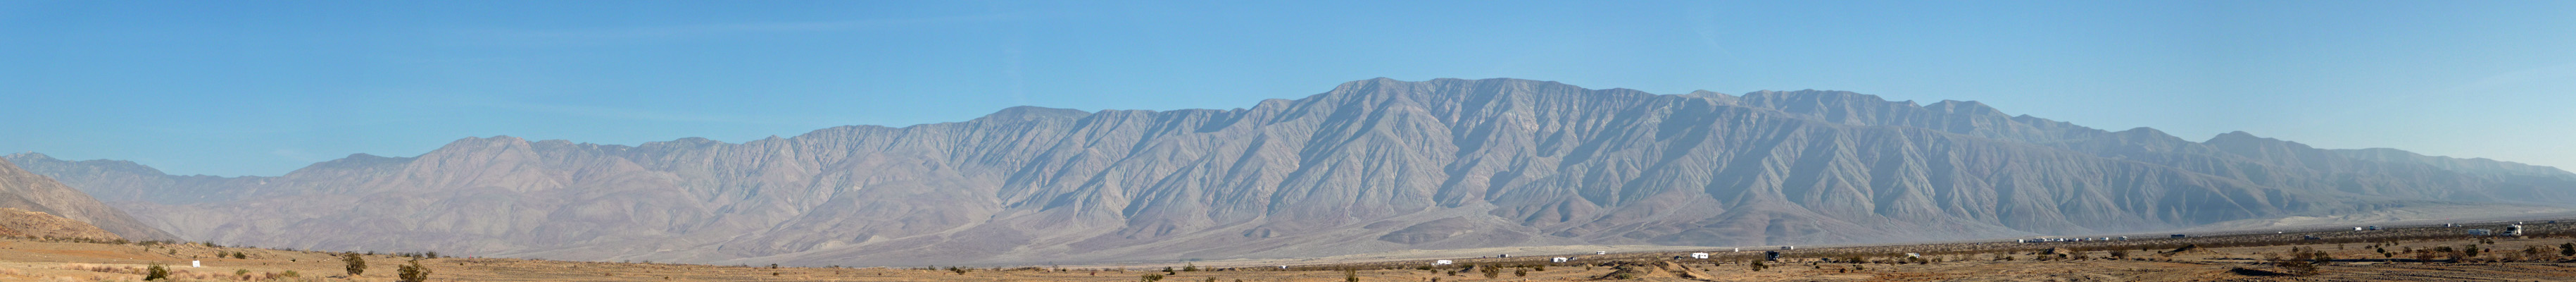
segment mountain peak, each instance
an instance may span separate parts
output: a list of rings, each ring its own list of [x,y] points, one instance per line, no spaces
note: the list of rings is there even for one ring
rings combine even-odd
[[[1922,107],[1941,112],[1957,114],[1967,114],[1986,115],[2003,116],[2008,115],[2003,112],[1988,105],[1975,101],[1944,100]]]
[[[2243,131],[2233,131],[2217,135],[2202,143],[2212,143],[2232,141],[2279,141],[2276,139],[2262,137]]]
[[[1044,119],[1068,118],[1079,118],[1090,114],[1090,112],[1074,109],[1041,107],[1035,106],[1015,106],[1000,110],[994,113],[975,119],[975,121],[1000,122],[1009,121],[1024,121]]]
[[[53,158],[44,154],[31,151],[16,153],[8,155],[4,158],[15,160],[26,159],[49,160],[53,160]]]

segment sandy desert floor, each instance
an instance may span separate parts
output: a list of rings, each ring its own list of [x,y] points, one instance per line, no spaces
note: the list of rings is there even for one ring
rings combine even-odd
[[[1458,258],[1455,265],[1431,266],[1427,260],[1376,261],[1295,265],[1284,271],[1275,266],[1165,272],[1158,266],[1118,268],[982,267],[964,270],[904,268],[821,268],[586,262],[480,258],[441,258],[415,260],[432,271],[431,281],[1141,281],[1151,274],[1163,274],[1161,281],[1346,281],[1354,276],[1360,281],[1576,281],[1632,279],[1638,281],[2576,281],[2576,256],[2565,256],[2559,248],[2576,243],[2570,224],[2531,224],[2531,237],[2466,236],[2459,230],[2494,226],[2431,227],[2367,231],[2328,231],[2058,243],[1982,242],[1817,248],[1786,251],[1780,261],[1763,263],[1768,268],[1756,272],[1751,265],[1761,252],[1713,252],[1710,259],[1688,259],[1688,251],[1569,255],[1575,261],[1552,264],[1545,256],[1502,258]],[[416,261],[393,255],[368,255],[364,275],[348,276],[337,253],[220,247],[198,244],[107,244],[0,238],[0,281],[141,281],[141,270],[154,263],[170,266],[176,281],[395,281],[396,266]],[[2312,272],[2295,266],[2293,253],[2321,253]],[[2465,253],[2471,245],[2481,250],[2475,257]],[[213,257],[240,252],[242,259]],[[204,267],[187,267],[192,258]]]

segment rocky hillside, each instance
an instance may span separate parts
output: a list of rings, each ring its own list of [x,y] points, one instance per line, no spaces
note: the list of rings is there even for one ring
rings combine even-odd
[[[503,137],[463,139],[412,158],[355,155],[275,177],[170,176],[129,162],[57,160],[29,153],[8,157],[135,211],[142,219],[187,238],[241,245],[605,260],[813,265],[989,264],[1313,256],[1393,250],[1576,244],[1761,245],[1903,241],[2162,230],[2238,220],[2454,205],[2555,205],[2576,199],[2576,175],[2552,168],[2489,160],[2422,156],[2395,150],[2329,150],[2237,132],[2195,143],[2146,128],[2106,131],[2001,111],[1975,102],[1917,103],[1835,91],[1657,94],[1515,79],[1404,81],[1376,79],[1346,83],[1319,95],[1225,110],[1101,111],[1017,107],[969,121],[896,127],[847,126],[735,144],[695,138],[628,146]]]
[[[99,241],[110,241],[123,240],[122,237],[84,222],[44,213],[12,208],[0,208],[0,236],[18,237],[83,239]]]
[[[146,225],[123,212],[98,201],[71,187],[64,185],[44,176],[29,172],[7,161],[0,161],[0,222],[0,228],[13,228],[13,231],[0,234],[18,234],[13,236],[99,237],[85,231],[102,229],[115,233],[103,238],[133,238],[141,240],[170,240],[178,237]],[[55,222],[44,218],[66,218],[75,222],[67,223]]]

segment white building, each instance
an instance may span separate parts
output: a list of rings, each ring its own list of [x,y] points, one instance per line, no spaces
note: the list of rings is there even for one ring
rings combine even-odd
[[[2514,224],[2508,226],[2504,231],[2503,236],[2524,236],[2524,227],[2519,224]]]
[[[1453,264],[1453,261],[1449,260],[1437,260],[1432,263],[1434,265],[1449,265]]]
[[[1690,253],[1690,257],[1694,259],[1706,259],[1710,258],[1710,253]]]
[[[1550,261],[1556,263],[1562,263],[1570,261],[1570,258],[1566,257],[1555,257],[1550,259]]]

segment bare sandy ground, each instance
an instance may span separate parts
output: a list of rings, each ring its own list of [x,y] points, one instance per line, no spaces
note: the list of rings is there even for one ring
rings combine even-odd
[[[441,258],[416,260],[433,271],[431,281],[1139,281],[1158,274],[1166,281],[1433,281],[1580,281],[1628,279],[1638,281],[2576,281],[2576,256],[2563,256],[2556,248],[2576,241],[2576,223],[2530,224],[2533,237],[2472,237],[2458,234],[2462,228],[2495,228],[2483,225],[2450,228],[2430,227],[2362,232],[2334,231],[2071,243],[2023,244],[1993,242],[1802,248],[1758,271],[1751,266],[1759,252],[1720,252],[1712,259],[1674,258],[1688,254],[1671,246],[1572,246],[1403,252],[1300,260],[1192,262],[1208,271],[1160,271],[1160,266],[1128,265],[952,269],[814,268],[583,262],[479,258]],[[362,275],[348,275],[336,254],[184,244],[107,244],[0,239],[0,281],[139,281],[141,269],[156,263],[172,267],[176,281],[394,281],[395,266],[415,261],[410,258],[385,255],[364,256],[370,263]],[[2294,251],[2308,253],[2323,252],[2329,256],[2312,275],[2278,263]],[[2435,254],[2437,249],[2461,250],[2474,245],[2484,251],[2476,256],[2418,259],[2417,254]],[[1572,263],[1549,263],[1541,253],[1582,258]],[[1433,258],[1454,259],[1458,265],[1429,266]],[[1533,254],[1508,258],[1483,257],[1501,253]],[[243,259],[213,258],[231,252],[245,255]],[[2178,245],[2208,246],[2172,253]],[[1607,255],[1589,255],[1594,250],[1626,251]],[[1918,253],[1919,260],[1904,259],[1907,252]],[[195,259],[205,267],[185,267]]]

